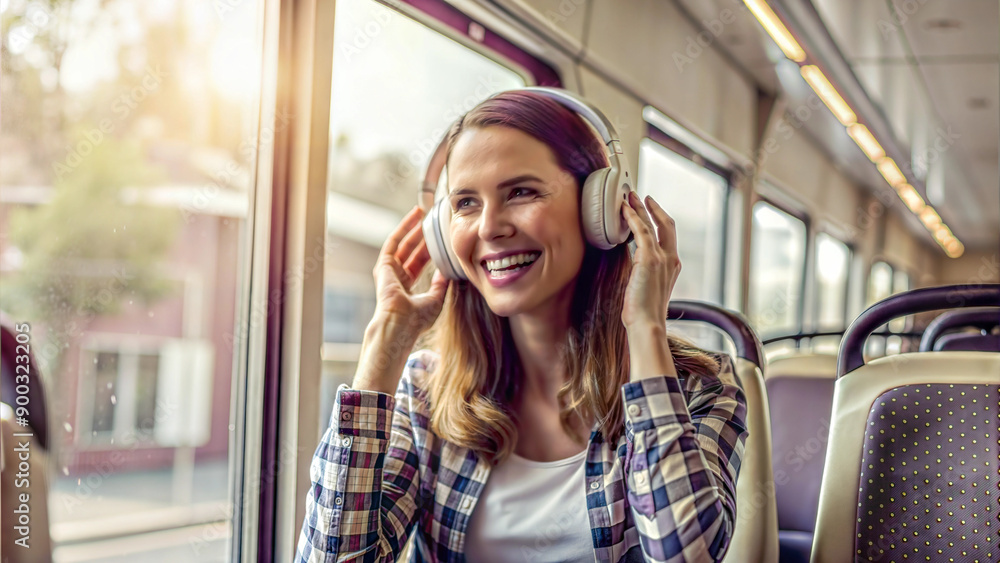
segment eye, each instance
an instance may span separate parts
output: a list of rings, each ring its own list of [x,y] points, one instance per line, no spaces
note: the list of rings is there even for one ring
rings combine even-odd
[[[529,195],[534,191],[528,188],[516,188],[512,190],[512,197],[517,197],[518,192],[523,192],[526,194],[524,195]]]
[[[456,202],[455,211],[460,210],[464,207],[463,203],[466,202],[471,202],[473,198],[461,198]]]

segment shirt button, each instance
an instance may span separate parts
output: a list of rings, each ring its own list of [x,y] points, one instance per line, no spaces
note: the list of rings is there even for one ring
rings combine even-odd
[[[343,504],[343,500],[341,496],[340,498],[339,496],[335,498],[335,504],[339,506]]]
[[[350,421],[352,417],[352,413],[348,411],[346,411],[342,413],[341,418],[343,421]]]
[[[641,484],[645,483],[646,478],[644,473],[640,473],[636,474],[635,479],[637,484]]]
[[[599,488],[600,487],[600,483],[597,479],[590,484],[590,488],[595,490]]]
[[[640,407],[639,406],[635,404],[630,404],[627,409],[628,413],[632,416],[636,416],[640,415],[641,411]]]
[[[462,509],[466,510],[470,508],[472,504],[472,503],[471,499],[467,499],[462,502]]]
[[[349,437],[344,437],[342,441],[342,445],[345,447],[349,447],[351,444],[351,438]]]

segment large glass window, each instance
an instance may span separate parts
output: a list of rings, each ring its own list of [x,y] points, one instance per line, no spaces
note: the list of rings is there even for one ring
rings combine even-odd
[[[673,152],[650,139],[642,139],[640,146],[638,177],[638,191],[641,197],[652,195],[674,219],[677,231],[678,250],[683,267],[671,297],[703,300],[718,303],[722,302],[722,270],[723,266],[725,206],[728,184],[725,178]]]
[[[906,272],[900,269],[893,270],[892,285],[892,295],[908,291],[911,288],[910,277]],[[889,328],[892,332],[904,332],[913,316],[905,316],[890,321]]]
[[[893,267],[884,261],[874,262],[870,270],[867,288],[866,303],[870,306],[890,296],[893,292]],[[870,357],[879,357],[889,354],[895,343],[889,341],[888,337],[870,337],[866,344],[866,354]],[[883,332],[887,325],[882,325],[876,332]],[[898,326],[898,322],[888,324],[892,327]]]
[[[893,292],[893,269],[888,263],[879,261],[873,264],[870,271],[867,296],[867,305],[870,306],[890,296]]]
[[[0,129],[0,306],[13,322],[30,324],[31,351],[36,355],[48,413],[49,507],[47,523],[39,507],[33,507],[31,526],[50,525],[55,561],[228,561],[233,507],[228,480],[231,438],[236,430],[230,412],[237,360],[246,351],[235,325],[248,272],[250,224],[259,120],[258,86],[260,82],[259,1],[217,3],[125,0],[0,0],[3,32]],[[33,452],[31,476],[47,470]]]
[[[844,328],[845,320],[850,258],[850,250],[846,244],[825,233],[818,233],[816,237],[816,272],[817,294],[817,324],[820,331],[838,330]]]
[[[799,332],[801,325],[801,309],[806,253],[806,227],[803,221],[765,202],[757,202],[753,210],[751,248],[749,318],[751,322],[763,338]]]
[[[375,305],[375,290],[371,274],[380,248],[388,234],[417,201],[417,179],[434,148],[455,119],[495,92],[526,85],[525,78],[500,63],[372,0],[340,0],[336,6],[329,162],[330,174],[327,202],[328,247],[334,248],[325,266],[323,373],[319,427],[327,427],[337,385],[353,380],[360,342]],[[377,30],[359,46],[357,38],[361,30]]]

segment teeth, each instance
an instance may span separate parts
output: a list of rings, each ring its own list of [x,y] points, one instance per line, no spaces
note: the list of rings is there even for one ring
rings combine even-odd
[[[506,257],[500,260],[491,260],[486,262],[487,268],[490,270],[497,270],[507,268],[513,265],[526,264],[533,262],[540,256],[540,252],[530,252]]]

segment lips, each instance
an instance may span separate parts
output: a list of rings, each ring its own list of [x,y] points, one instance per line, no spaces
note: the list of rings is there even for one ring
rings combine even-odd
[[[534,249],[523,249],[519,250],[514,250],[484,255],[481,259],[481,264],[484,264],[490,261],[503,259],[508,257],[515,256],[519,254],[540,253],[541,251]]]
[[[491,271],[487,266],[485,260],[481,266],[485,272],[488,283],[495,288],[499,288],[507,286],[514,283],[529,273],[542,258],[542,253],[538,252],[538,256],[531,262],[517,267],[503,270]]]

